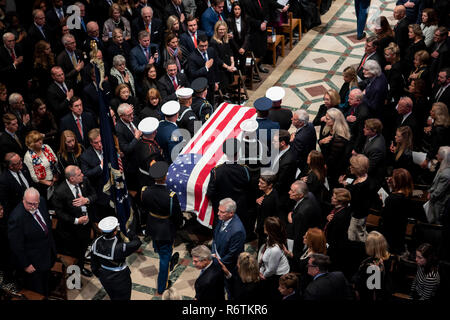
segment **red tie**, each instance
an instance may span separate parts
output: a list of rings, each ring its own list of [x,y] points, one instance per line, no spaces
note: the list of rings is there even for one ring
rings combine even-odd
[[[258,2],[261,9],[262,7],[260,0],[258,0]]]
[[[10,50],[11,54],[11,56],[14,62],[16,59],[16,57],[14,53],[14,50]]]
[[[369,55],[365,54],[364,58],[359,68],[358,67],[358,72],[362,67],[363,69],[363,67],[368,56]]]
[[[175,80],[175,78],[172,78],[173,86],[174,84],[174,89],[177,90],[178,86]]]
[[[193,40],[195,48],[197,48],[197,40],[194,32],[192,35],[193,36]]]
[[[219,13],[218,18],[219,16],[219,21],[222,21],[222,18]],[[258,1],[259,1],[260,0],[258,0]]]
[[[35,218],[47,236],[48,233],[48,229],[46,225],[42,220],[37,213],[37,212],[33,213],[32,214],[34,218],[35,216]]]
[[[80,119],[78,116],[76,123],[77,121],[77,126],[80,134],[83,139],[83,133],[80,121]]]

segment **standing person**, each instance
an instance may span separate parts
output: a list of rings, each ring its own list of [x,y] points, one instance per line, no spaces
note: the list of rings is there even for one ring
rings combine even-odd
[[[233,37],[230,37],[230,43],[236,63],[237,68],[244,71],[245,65],[246,54],[250,47],[249,28],[249,24],[243,11],[243,4],[237,0],[232,2],[231,12],[228,18],[227,23],[229,27],[230,33]]]
[[[198,45],[197,40],[199,35],[205,35],[204,31],[198,29],[198,20],[195,16],[191,16],[189,14],[186,20],[187,22],[187,31],[184,33],[180,35],[180,44],[190,53],[196,49]]]
[[[164,158],[166,162],[170,163],[176,158],[175,154],[172,158],[172,152],[174,147],[184,140],[179,129],[176,123],[178,116],[180,108],[180,104],[176,101],[168,101],[161,107],[161,111],[164,116],[164,120],[161,121],[157,133],[156,137],[156,141],[163,150]]]
[[[142,188],[141,196],[142,206],[149,211],[147,223],[146,235],[151,236],[155,252],[157,252],[160,260],[158,277],[157,282],[157,295],[160,297],[167,288],[169,284],[168,278],[169,272],[178,261],[178,255],[176,252],[172,257],[173,246],[176,235],[176,230],[182,226],[183,220],[179,201],[176,193],[167,189],[166,182],[167,173],[169,165],[163,161],[158,161],[149,168],[149,176],[155,180],[155,184],[151,186]]]
[[[257,204],[257,216],[256,231],[258,238],[258,248],[260,248],[266,241],[267,236],[265,232],[264,224],[266,219],[271,216],[277,216],[279,205],[279,199],[278,192],[273,187],[276,180],[276,176],[272,175],[260,175],[258,187],[264,194],[256,200]]]
[[[65,181],[62,181],[55,190],[53,198],[53,203],[58,220],[57,231],[61,240],[59,251],[72,255],[78,260],[77,264],[81,270],[81,274],[87,277],[91,277],[93,273],[84,267],[86,249],[90,242],[90,236],[91,226],[90,221],[94,213],[91,208],[97,199],[97,195],[87,179],[86,179],[78,166],[68,166],[65,170]]]
[[[206,98],[208,94],[208,82],[207,78],[201,77],[192,81],[191,87],[194,91],[194,94],[192,104],[192,109],[199,120],[201,120],[203,125],[207,121],[214,111],[214,109],[210,102]]]
[[[319,139],[321,139],[326,135],[322,132],[326,124],[325,123],[325,116],[328,110],[332,108],[339,108],[340,101],[340,97],[339,93],[335,90],[331,89],[326,92],[325,91],[323,98],[324,102],[325,103],[320,106],[318,111],[312,123],[313,123],[314,126],[320,126],[320,134]]]
[[[368,12],[369,14],[370,0],[355,0],[356,25],[356,38],[359,40],[363,40],[366,36],[366,32],[365,34],[364,29],[366,26],[367,16]]]
[[[84,147],[78,142],[76,137],[74,133],[70,130],[64,130],[61,134],[60,141],[60,145],[59,149],[57,153],[58,163],[58,169],[59,173],[64,172],[65,168],[70,165],[75,165],[81,167],[81,161],[80,157],[83,151],[84,151]]]
[[[9,217],[8,226],[8,237],[12,254],[16,265],[24,276],[26,288],[39,293],[47,297],[49,293],[50,270],[53,266],[56,259],[56,249],[52,234],[51,222],[45,201],[36,189],[32,188],[28,188],[24,193],[23,202],[17,205]]]
[[[130,270],[126,262],[126,257],[130,255],[138,249],[142,243],[140,240],[132,231],[127,233],[130,242],[123,242],[118,235],[119,231],[118,228],[119,224],[117,218],[113,216],[109,216],[104,218],[99,222],[98,227],[102,231],[102,235],[95,240],[92,245],[91,265],[93,273],[98,277],[101,283],[111,300],[131,300],[132,283],[130,274]]]
[[[212,302],[216,303],[225,301],[224,292],[224,275],[216,259],[214,261],[210,249],[204,245],[200,245],[192,249],[191,254],[194,267],[201,270],[199,277],[196,280],[194,285],[195,291],[195,300],[202,302]]]
[[[258,260],[260,267],[260,277],[263,281],[263,285],[266,289],[265,291],[269,296],[270,300],[275,301],[281,300],[281,296],[278,290],[279,280],[281,276],[289,272],[290,269],[288,260],[283,251],[283,246],[286,246],[287,236],[283,225],[278,217],[267,217],[264,222],[264,232],[267,236],[266,242],[260,249],[258,255]]]
[[[411,297],[415,300],[431,300],[435,294],[439,286],[440,282],[440,276],[438,268],[438,262],[434,252],[434,248],[428,243],[422,243],[416,250],[416,255],[417,271],[416,276],[412,284],[411,289]]]
[[[290,145],[295,155],[297,163],[297,167],[302,173],[306,172],[307,166],[307,158],[309,153],[316,148],[317,135],[314,127],[312,123],[309,123],[309,115],[306,111],[301,109],[293,112],[292,121],[293,126],[296,128],[295,134],[293,133],[291,137]]]
[[[281,106],[283,97],[285,96],[285,92],[284,88],[277,86],[269,88],[266,92],[265,96],[271,100],[272,100],[272,106],[269,112],[268,118],[272,121],[279,123],[280,129],[285,130],[289,130],[292,123],[292,115],[293,117],[292,111],[288,109]]]

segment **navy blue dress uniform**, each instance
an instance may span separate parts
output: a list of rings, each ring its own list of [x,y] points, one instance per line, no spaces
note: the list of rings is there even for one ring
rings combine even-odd
[[[149,173],[149,169],[151,165],[157,161],[164,161],[163,152],[159,145],[155,140],[156,132],[159,126],[159,122],[157,118],[149,117],[142,119],[138,126],[138,129],[143,132],[143,135],[137,146],[136,153],[137,160],[139,167],[139,179],[140,189],[144,186],[148,186],[153,184],[154,180],[150,177]]]
[[[281,102],[285,94],[284,88],[277,86],[275,86],[268,89],[265,96],[272,101],[272,106],[269,112],[268,119],[279,124],[280,129],[287,130],[291,127],[292,121],[292,115],[293,117],[292,111],[288,109],[281,106]]]
[[[179,128],[188,130],[191,138],[195,135],[195,123],[198,119],[193,111],[190,106],[180,105],[179,116],[177,120],[177,124]],[[189,88],[181,88],[176,91],[177,99],[183,100],[192,98],[193,89]]]
[[[158,279],[158,284],[157,293],[162,294],[167,287],[169,271],[169,263],[172,259],[171,258],[177,228],[181,227],[183,223],[183,218],[178,198],[175,192],[168,190],[165,181],[168,169],[168,164],[160,160],[150,167],[149,172],[150,176],[157,182],[153,185],[142,189],[141,196],[142,207],[148,210],[148,214],[146,234],[152,237],[154,250],[158,253],[160,259]]]
[[[130,270],[126,263],[126,257],[130,255],[138,249],[141,245],[141,240],[131,231],[126,234],[130,242],[124,242],[117,234],[118,221],[116,217],[110,216],[100,220],[98,227],[102,231],[103,235],[94,240],[91,251],[91,267],[93,272],[99,279],[105,290],[108,294],[111,300],[130,300],[132,287],[131,274]]]
[[[156,137],[156,141],[163,150],[164,158],[168,163],[172,162],[171,154],[174,147],[178,144],[183,141],[183,137],[176,123],[171,121],[167,120],[167,118],[177,115],[179,111],[180,107],[179,103],[176,101],[168,101],[161,107],[161,111],[165,116],[166,118],[160,122],[157,133]]]
[[[267,118],[268,111],[272,106],[272,101],[265,97],[261,97],[254,101],[254,106],[257,110],[257,116],[256,120],[258,123],[257,135],[257,139],[266,147],[267,151],[267,156],[271,156],[271,148],[273,136],[275,135],[276,131],[280,129],[279,123],[273,121]]]
[[[207,78],[201,77],[196,79],[192,82],[191,86],[195,93],[195,95],[193,98],[191,107],[197,118],[204,123],[208,120],[214,111],[214,109],[210,102],[205,98],[200,95],[208,88],[208,83]]]
[[[207,189],[207,197],[211,200],[214,214],[213,227],[217,224],[218,220],[217,215],[219,203],[222,199],[229,198],[233,199],[237,205],[236,214],[241,217],[247,213],[247,194],[251,192],[250,175],[248,167],[236,162],[236,157],[238,150],[238,140],[233,138],[234,139],[230,139],[230,145],[227,140],[223,145],[223,151],[227,156],[228,160],[212,169],[210,174],[210,178]],[[233,146],[234,150],[231,150],[231,146]]]

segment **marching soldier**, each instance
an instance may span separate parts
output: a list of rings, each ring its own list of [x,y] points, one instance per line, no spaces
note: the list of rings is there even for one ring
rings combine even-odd
[[[146,117],[139,123],[138,128],[143,134],[141,139],[138,143],[136,148],[136,152],[137,162],[139,166],[139,178],[140,188],[151,185],[155,182],[149,175],[149,167],[157,161],[164,161],[163,152],[159,145],[155,140],[159,123],[158,119],[151,117]]]
[[[193,90],[190,88],[181,88],[176,90],[176,95],[180,104],[179,118],[177,120],[177,125],[181,128],[188,130],[192,139],[193,135],[194,137],[195,121],[198,120],[195,114],[191,108],[192,102],[192,98]]]
[[[276,86],[269,88],[266,92],[265,96],[272,101],[272,106],[269,112],[268,119],[269,119],[280,124],[280,129],[287,130],[291,127],[292,120],[292,111],[288,109],[281,106],[282,100],[285,95],[285,91],[283,87]]]
[[[180,104],[176,101],[167,101],[161,108],[161,112],[165,115],[165,119],[160,122],[156,136],[156,141],[163,150],[164,159],[169,163],[173,162],[172,161],[171,154],[174,147],[183,140],[183,137],[178,129],[178,125],[176,123],[178,116],[180,108]]]
[[[167,189],[166,180],[168,165],[165,161],[159,161],[150,167],[149,172],[150,176],[155,180],[155,184],[151,186],[142,188],[141,199],[142,207],[148,210],[147,228],[146,232],[152,239],[155,252],[157,252],[160,258],[159,271],[157,283],[157,294],[160,295],[168,288],[168,280],[169,270],[172,270],[178,260],[179,254],[175,253],[171,258],[177,228],[180,228],[183,224],[183,219],[178,198],[176,193]]]
[[[267,150],[267,156],[271,156],[271,143],[275,134],[280,129],[280,125],[278,123],[268,119],[269,110],[272,106],[272,101],[265,97],[261,97],[254,101],[254,106],[257,111],[257,116],[256,120],[258,123],[258,128],[256,134],[257,139],[263,143]]]
[[[111,216],[101,219],[98,225],[103,234],[93,242],[92,246],[91,265],[92,271],[99,279],[105,290],[108,294],[111,300],[130,300],[132,287],[131,276],[130,270],[126,263],[126,257],[130,255],[140,247],[141,243],[140,239],[131,231],[127,235],[131,242],[125,243],[118,235],[119,230],[118,228],[119,224],[116,217]]]
[[[207,121],[214,111],[213,107],[206,98],[207,94],[208,83],[207,78],[201,77],[196,79],[192,82],[191,86],[194,92],[194,96],[192,102],[192,109],[199,120],[201,120],[203,124]]]

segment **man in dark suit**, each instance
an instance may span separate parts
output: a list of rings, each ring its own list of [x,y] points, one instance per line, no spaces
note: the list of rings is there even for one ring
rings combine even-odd
[[[416,140],[419,136],[419,129],[416,117],[413,111],[413,101],[408,97],[401,97],[396,107],[397,111],[397,115],[395,121],[395,125],[394,130],[388,131],[390,134],[388,141],[392,141],[397,129],[402,126],[409,126]]]
[[[442,102],[447,105],[445,106],[450,106],[450,68],[444,68],[439,72],[437,80],[437,84],[434,85],[432,91],[431,98],[431,102],[433,103],[438,102]]]
[[[441,26],[435,30],[433,39],[434,43],[429,49],[430,55],[430,79],[436,80],[440,71],[444,68],[450,67],[450,48],[449,44],[447,40],[448,36],[448,28]]]
[[[57,228],[57,232],[61,241],[58,245],[58,251],[73,256],[77,259],[77,264],[80,268],[82,274],[88,277],[92,276],[92,272],[84,267],[85,253],[90,241],[90,236],[91,226],[90,222],[93,216],[92,207],[97,199],[97,195],[88,180],[84,176],[79,167],[71,165],[65,168],[65,178],[55,190],[53,196],[53,203],[58,221]]]
[[[102,83],[103,90],[98,86],[96,80],[95,69],[91,67],[89,71],[89,75],[91,80],[88,84],[84,86],[82,98],[83,98],[83,105],[85,110],[95,116],[96,119],[98,119],[100,110],[99,109],[99,91],[102,91],[106,100],[109,101],[111,94],[111,86],[108,80],[104,80]]]
[[[85,148],[89,147],[90,143],[88,137],[88,132],[92,129],[98,127],[98,126],[94,118],[91,114],[87,112],[83,112],[83,104],[81,99],[77,96],[73,96],[70,101],[70,113],[61,118],[59,128],[61,132],[65,130],[70,130],[75,133],[76,136],[79,143],[83,144]]]
[[[226,198],[219,201],[218,216],[220,221],[215,227],[213,236],[212,251],[216,258],[222,261],[229,271],[234,273],[236,270],[236,265],[239,254],[244,251],[244,246],[246,237],[246,233],[243,224],[237,215],[235,215],[236,209],[236,202],[230,198]]]
[[[124,168],[128,187],[132,190],[137,190],[138,184],[138,164],[134,153],[137,149],[138,143],[142,136],[142,132],[137,129],[138,121],[134,119],[133,107],[128,104],[120,104],[117,111],[120,118],[117,122],[116,127],[116,131],[120,149],[124,154]]]
[[[191,82],[197,78],[204,77],[208,79],[208,93],[207,100],[214,106],[214,93],[219,89],[219,83],[218,58],[217,54],[213,48],[208,47],[208,41],[207,36],[203,35],[199,35],[198,40],[197,38],[198,43],[197,50],[195,50],[189,55],[188,60],[190,79]]]
[[[47,90],[47,99],[49,108],[55,117],[55,120],[59,121],[60,119],[70,111],[70,101],[74,94],[74,91],[72,85],[69,81],[65,81],[65,77],[63,69],[58,66],[56,66],[51,69],[51,74],[53,81],[50,85]]]
[[[63,4],[63,0],[52,0],[52,7],[46,11],[46,21],[51,33],[53,34],[57,33],[61,25],[65,25],[67,20],[67,14],[66,9],[67,9]]]
[[[25,72],[24,56],[22,48],[20,45],[16,45],[16,42],[14,34],[8,32],[2,35],[3,45],[0,46],[0,81],[5,84],[9,92],[19,92],[23,94],[26,92],[24,90],[25,86]]]
[[[187,20],[187,30],[186,32],[181,34],[180,37],[180,44],[184,47],[186,48],[189,53],[193,52],[197,47],[198,43],[198,37],[201,35],[205,35],[205,32],[201,30],[198,30],[198,20],[196,17],[192,16],[188,16],[186,20]]]
[[[291,147],[293,152],[294,152],[297,163],[297,167],[302,171],[300,172],[306,173],[307,163],[306,163],[309,152],[315,149],[317,138],[316,132],[312,123],[309,123],[309,117],[308,113],[304,110],[297,110],[293,112],[292,123],[296,130],[295,134],[291,138]]]
[[[166,61],[165,65],[166,73],[158,81],[158,85],[162,100],[163,104],[164,103],[170,100],[176,100],[177,98],[176,93],[175,93],[177,89],[191,86],[185,74],[183,73],[178,73],[177,65],[175,60],[171,59]]]
[[[154,249],[158,253],[160,260],[160,266],[157,283],[157,294],[161,295],[167,287],[169,270],[172,270],[174,265],[178,262],[177,253],[172,256],[173,245],[175,238],[177,229],[181,227],[184,223],[180,206],[176,192],[167,189],[166,180],[168,168],[168,164],[163,161],[159,161],[149,167],[149,175],[155,180],[155,184],[149,187],[143,187],[141,195],[142,205],[149,212],[147,222],[146,234],[152,237]]]
[[[75,36],[77,43],[77,47],[79,48],[83,48],[83,44],[86,39],[88,35],[87,30],[88,32],[87,25],[90,20],[86,13],[87,9],[85,5],[81,2],[77,1],[74,5],[78,6],[80,10],[80,14],[79,17],[75,17],[75,23],[80,22],[80,26],[79,30],[78,28],[71,29],[71,33]]]
[[[365,80],[367,80],[366,79],[363,73],[363,68],[365,63],[370,60],[374,60],[377,61],[382,67],[381,61],[382,61],[380,56],[378,55],[377,50],[377,45],[376,40],[378,39],[374,36],[367,38],[365,44],[365,52],[356,70],[357,71],[358,81],[361,82]]]
[[[211,0],[211,6],[205,10],[201,16],[201,25],[209,39],[214,35],[214,27],[218,20],[226,21],[226,18],[223,12],[225,4],[225,0]]]
[[[230,139],[225,141],[222,148],[227,159],[223,164],[219,165],[212,169],[207,189],[207,197],[211,200],[214,214],[213,226],[215,227],[219,221],[218,222],[217,216],[220,199],[231,198],[237,203],[236,213],[240,218],[247,213],[247,196],[251,189],[250,176],[247,166],[237,163],[238,143],[238,139]]]
[[[24,191],[29,187],[33,186],[33,182],[26,166],[23,166],[22,158],[16,153],[11,152],[6,154],[4,160],[7,168],[0,176],[0,202],[3,206],[5,216],[8,217],[15,207],[19,204],[23,197]]]
[[[204,245],[200,245],[192,249],[191,253],[193,266],[202,271],[196,280],[194,285],[195,291],[195,299],[202,302],[219,302],[225,300],[224,293],[224,273],[217,261],[212,259],[211,250]]]
[[[8,99],[9,108],[8,112],[15,115],[18,121],[19,128],[18,129],[19,134],[25,137],[28,132],[31,131],[31,118],[23,97],[20,93],[11,93]]]
[[[146,31],[150,33],[150,37],[153,43],[161,47],[163,36],[163,30],[164,28],[160,19],[156,17],[153,17],[153,9],[148,6],[142,8],[140,12],[140,17],[133,20],[131,25],[132,31],[132,45],[139,45],[138,38],[138,34],[142,31]]]
[[[406,17],[406,8],[402,5],[398,5],[394,8],[393,17],[398,21],[394,28],[395,39],[395,43],[400,47],[400,53],[401,57],[403,57],[409,45],[409,36],[408,38],[409,27],[408,29],[409,23]]]
[[[312,254],[308,262],[308,273],[314,280],[307,286],[303,295],[303,299],[309,301],[332,301],[353,300],[354,298],[351,288],[343,273],[339,271],[333,272],[328,272],[328,268],[331,263],[328,256],[321,254]]]
[[[287,221],[286,228],[288,239],[293,239],[293,256],[296,261],[300,258],[303,252],[303,237],[309,228],[317,227],[321,229],[322,223],[321,209],[313,194],[308,192],[308,188],[305,182],[298,180],[291,185],[289,192],[290,199],[296,202],[291,212],[288,213],[287,220],[284,216],[282,220]]]
[[[346,118],[351,134],[351,141],[354,150],[362,150],[364,144],[365,138],[363,130],[365,120],[370,117],[370,112],[367,105],[362,102],[364,95],[360,89],[353,89],[349,94],[348,102],[350,106],[349,114]]]
[[[143,73],[145,68],[148,64],[152,64],[159,65],[160,60],[159,54],[159,50],[158,45],[150,42],[150,34],[146,31],[140,31],[138,35],[139,44],[133,48],[130,52],[130,61],[131,69],[134,73],[134,74],[138,79]]]
[[[167,18],[172,15],[176,16],[178,18],[180,26],[180,31],[185,33],[186,29],[186,11],[182,2],[182,0],[167,0],[167,4],[164,11],[165,17],[164,21],[167,21]]]
[[[40,9],[35,9],[32,14],[33,16],[33,23],[28,30],[27,39],[28,47],[31,51],[29,56],[32,57],[32,53],[34,53],[34,49],[37,42],[43,40],[52,44],[55,40],[49,29],[46,24],[45,13]]]
[[[62,37],[62,42],[65,48],[56,58],[56,64],[62,68],[65,74],[65,78],[75,84],[76,89],[81,90],[82,80],[81,71],[84,67],[82,52],[76,48],[76,42],[74,36],[70,34],[67,34]]]
[[[87,36],[86,36],[82,46],[82,51],[88,55],[91,51],[91,41],[95,41],[96,44],[98,49],[103,52],[106,52],[106,48],[101,38],[100,37],[100,32],[98,23],[95,21],[89,21],[86,26],[87,32]]]
[[[18,121],[15,115],[9,113],[4,114],[2,119],[5,127],[5,131],[0,134],[0,146],[1,144],[0,153],[0,159],[4,159],[5,155],[9,152],[13,152],[18,154],[23,157],[27,149],[23,138],[18,131]]]
[[[45,201],[34,188],[30,188],[25,191],[22,203],[19,203],[10,215],[8,223],[8,237],[14,261],[19,271],[24,277],[26,288],[48,297],[49,291],[50,270],[53,266],[56,259],[56,249],[52,234],[52,225]]]
[[[366,141],[362,152],[369,160],[369,165],[368,174],[376,183],[379,188],[385,176],[386,166],[386,145],[385,140],[381,133],[383,128],[383,126],[380,120],[375,118],[365,120],[364,130],[364,134],[366,137]]]

